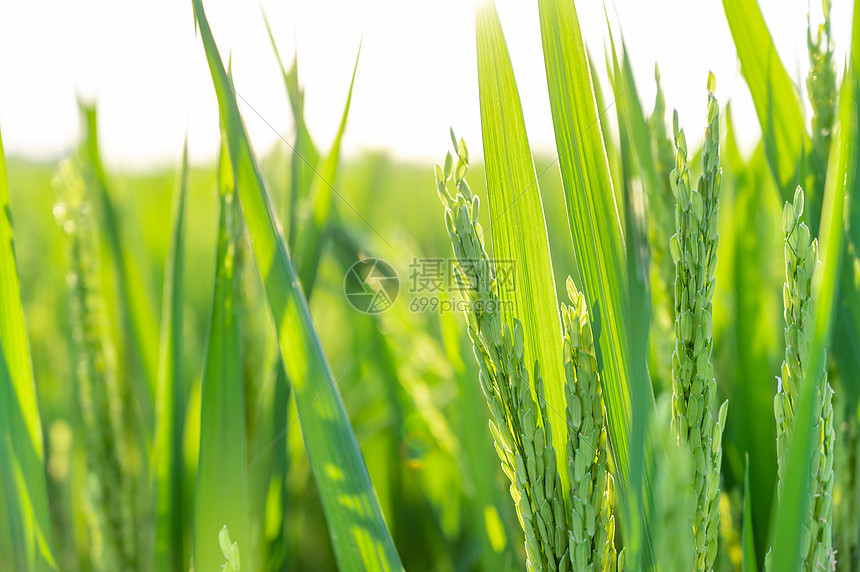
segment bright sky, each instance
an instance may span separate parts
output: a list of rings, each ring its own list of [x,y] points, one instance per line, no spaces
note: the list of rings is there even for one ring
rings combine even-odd
[[[359,42],[363,43],[344,149],[352,157],[364,149],[387,149],[400,158],[437,161],[449,147],[448,125],[465,137],[474,153],[480,153],[480,125],[477,90],[473,2],[466,0],[347,0],[249,1],[203,0],[222,55],[232,54],[236,88],[265,121],[245,105],[242,110],[256,149],[263,151],[283,142],[267,123],[290,140],[293,128],[283,84],[264,26],[260,8],[266,10],[284,60],[291,61],[297,48],[300,78],[306,89],[306,117],[312,134],[324,150],[332,140],[339,120]],[[176,163],[187,127],[192,160],[212,159],[219,143],[217,107],[200,39],[195,35],[190,1],[117,2],[112,0],[26,0],[0,3],[0,123],[6,153],[44,158],[58,157],[72,148],[79,134],[76,95],[95,99],[99,105],[102,146],[110,166],[135,167]],[[616,0],[608,5],[616,35],[623,29],[645,109],[650,111],[654,95],[653,62],[659,61],[669,109],[676,106],[692,140],[705,120],[705,84],[708,69],[717,73],[719,100],[733,101],[743,147],[748,149],[759,133],[749,94],[740,75],[730,34],[719,0]],[[551,153],[554,145],[535,0],[497,0],[521,95],[532,148]],[[792,76],[805,78],[807,0],[759,0],[779,52]],[[603,68],[605,18],[601,2],[577,0],[581,23],[597,66]],[[835,0],[832,16],[839,63],[850,40],[851,1]]]

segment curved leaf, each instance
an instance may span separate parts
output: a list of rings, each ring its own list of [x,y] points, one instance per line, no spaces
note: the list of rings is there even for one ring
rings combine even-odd
[[[338,564],[342,570],[401,570],[402,565],[384,520],[364,461],[317,334],[282,232],[276,221],[270,195],[251,147],[232,85],[229,80],[203,9],[202,0],[192,0],[196,20],[202,39],[228,140],[229,151],[243,214],[253,247],[254,255],[266,292],[278,334],[280,349],[289,378],[293,382],[303,437],[322,503]]]
[[[311,180],[307,206],[308,210],[307,219],[299,220],[298,239],[295,248],[296,267],[306,298],[310,299],[312,293],[323,245],[323,233],[327,224],[334,190],[333,186],[340,157],[341,142],[347,122],[360,53],[360,47],[355,63],[345,106],[336,136],[328,155],[322,163],[319,172],[314,171],[314,176]],[[305,158],[294,157],[293,161],[301,161]]]
[[[5,157],[0,139],[0,476],[2,503],[6,510],[0,517],[8,520],[10,538],[0,541],[0,549],[11,549],[11,553],[0,553],[0,568],[28,571],[52,570],[56,568],[51,547],[52,539],[45,474],[43,440],[35,388],[29,344],[26,333],[14,245],[11,210],[7,181]]]
[[[802,107],[798,93],[779,57],[756,0],[723,0],[724,10],[740,60],[742,73],[749,87],[762,130],[765,153],[783,200],[791,200],[797,186],[802,185],[809,196],[811,229],[816,233],[821,204],[820,189],[814,189],[803,177],[808,174],[804,162],[811,147],[811,141],[806,131]]]

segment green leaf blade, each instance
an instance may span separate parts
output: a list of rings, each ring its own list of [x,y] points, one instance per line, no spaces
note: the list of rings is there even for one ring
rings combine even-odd
[[[298,81],[298,60],[297,53],[289,70],[285,67],[276,43],[267,17],[263,11],[263,16],[269,38],[285,83],[295,124],[295,136],[290,163],[290,178],[289,201],[284,203],[288,209],[282,220],[287,227],[288,249],[295,250],[298,230],[298,206],[306,200],[320,160],[320,155],[310,136],[304,116],[304,92]]]
[[[239,286],[237,249],[242,230],[240,214],[234,199],[233,177],[226,145],[222,145],[219,161],[219,201],[220,207],[215,285],[207,351],[202,384],[200,447],[195,492],[194,559],[196,568],[214,570],[224,561],[218,549],[218,533],[225,525],[241,550],[249,548],[246,540],[244,499],[246,494],[244,478],[235,479],[245,471],[245,411],[237,311],[237,293]]]
[[[608,419],[607,427],[620,483],[630,483],[631,469],[629,460],[631,404],[629,381],[629,312],[625,246],[606,153],[602,140],[592,81],[574,2],[566,0],[539,0],[539,8],[544,56],[557,147],[571,234],[582,284],[589,307]],[[622,485],[622,498],[629,492]]]
[[[610,40],[613,58],[613,77],[618,78],[613,83],[618,121],[621,163],[621,194],[624,202],[625,238],[628,245],[626,268],[629,281],[629,336],[630,340],[629,381],[631,400],[631,434],[629,454],[630,480],[625,484],[632,489],[627,500],[629,506],[625,526],[625,549],[628,562],[646,569],[653,556],[646,529],[652,524],[646,515],[651,513],[650,499],[651,471],[645,463],[658,462],[646,456],[646,432],[652,412],[654,400],[648,369],[648,345],[651,311],[647,207],[646,193],[657,189],[657,179],[647,126],[638,96],[626,50],[623,57],[625,65],[620,65],[611,33]],[[634,157],[642,177],[644,189],[634,187]]]
[[[276,222],[270,196],[251,148],[232,86],[228,78],[203,9],[202,0],[193,0],[193,7],[209,65],[226,133],[244,220],[252,240],[254,255],[267,295],[278,333],[279,344],[289,378],[293,382],[303,435],[311,467],[315,477],[338,563],[342,570],[402,570],[402,565],[382,515],[369,475],[314,326],[283,236]]]
[[[336,136],[328,155],[324,161],[320,172],[314,171],[314,176],[310,184],[308,200],[309,216],[302,223],[298,231],[298,240],[296,246],[296,266],[306,298],[310,299],[316,277],[322,251],[324,234],[331,208],[332,196],[335,191],[332,185],[335,179],[340,158],[341,143],[346,126],[360,54],[360,50],[356,57],[346,102]],[[302,157],[294,157],[292,161],[303,161]]]
[[[183,537],[184,531],[183,458],[186,394],[182,370],[185,207],[188,182],[188,157],[186,144],[183,154],[182,163],[172,205],[172,230],[164,277],[159,362],[156,397],[156,429],[154,445],[154,485],[156,508],[156,534],[153,558],[157,570],[181,570],[188,565],[184,554]]]
[[[765,153],[783,200],[790,200],[797,185],[801,184],[813,198],[810,202],[810,220],[816,226],[821,204],[820,190],[811,188],[807,181],[801,180],[805,170],[805,156],[811,148],[811,141],[806,131],[802,108],[797,90],[779,57],[756,0],[723,0],[723,6],[741,64],[741,71],[749,87],[762,130]]]
[[[476,24],[480,105],[491,227],[496,265],[513,265],[514,283],[500,284],[500,296],[506,323],[513,324],[512,316],[522,321],[526,337],[525,346],[527,368],[538,362],[545,389],[548,413],[553,421],[551,427],[558,468],[566,466],[567,427],[565,421],[564,375],[561,338],[561,326],[545,220],[537,178],[526,133],[522,109],[500,21],[492,3],[488,3],[476,13]],[[560,470],[562,490],[568,491],[570,486],[567,471]]]
[[[52,538],[44,462],[44,449],[29,344],[26,333],[15,251],[13,229],[5,160],[2,143],[0,138],[0,484],[6,511],[0,518],[8,519],[12,554],[0,554],[0,567],[25,571],[56,570],[52,549]],[[7,547],[5,540],[1,547]]]

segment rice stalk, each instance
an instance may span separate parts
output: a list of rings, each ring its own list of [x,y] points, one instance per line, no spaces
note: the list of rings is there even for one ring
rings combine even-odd
[[[115,351],[111,343],[99,269],[98,246],[90,203],[86,197],[80,172],[68,161],[61,165],[57,181],[62,199],[55,208],[54,214],[66,237],[69,272],[67,279],[76,362],[75,378],[86,443],[87,458],[86,503],[93,565],[97,570],[114,571],[139,570],[140,564],[136,499],[135,474],[140,474],[139,461],[128,447],[130,440],[125,440],[127,413],[122,397],[122,382],[117,376]]]
[[[570,515],[565,514],[549,418],[540,371],[536,364],[531,374],[534,385],[534,397],[530,385],[530,372],[525,362],[523,326],[515,317],[512,324],[504,323],[496,278],[484,245],[478,217],[479,200],[471,191],[465,177],[469,160],[465,141],[457,143],[457,166],[449,152],[443,166],[436,165],[437,190],[444,206],[446,223],[456,258],[456,274],[459,290],[465,300],[468,330],[479,369],[479,382],[491,412],[490,428],[503,471],[511,482],[510,490],[524,534],[528,570],[616,570],[616,557],[613,545],[612,488],[601,453],[605,453],[606,437],[593,344],[583,296],[570,287],[574,308],[563,308],[566,322],[565,340],[567,381],[565,385],[567,404],[565,416],[570,424],[571,441],[567,445],[573,509]],[[450,195],[449,184],[453,184],[457,196]]]
[[[819,236],[822,265],[812,273],[812,303],[807,328],[798,338],[807,348],[801,356],[803,382],[797,388],[799,395],[795,402],[794,425],[786,457],[786,469],[780,476],[785,478],[780,499],[773,545],[773,570],[799,570],[813,531],[806,528],[805,515],[819,509],[819,501],[827,505],[827,499],[813,497],[810,492],[813,483],[829,472],[833,458],[827,456],[824,449],[832,429],[832,420],[822,420],[822,415],[832,418],[829,393],[822,375],[826,362],[827,348],[835,341],[834,326],[842,312],[837,312],[845,230],[844,218],[854,191],[853,176],[847,175],[854,170],[856,149],[857,74],[851,61],[841,86],[838,126],[828,165]],[[855,12],[853,53],[860,47],[860,12]],[[793,269],[791,264],[786,264],[787,280]],[[785,220],[783,230],[789,229],[791,220]]]
[[[492,413],[490,427],[503,470],[511,482],[510,489],[524,533],[528,570],[558,569],[561,562],[567,560],[568,543],[565,532],[563,507],[559,497],[552,494],[559,483],[554,451],[548,439],[549,426],[541,423],[543,416],[531,394],[529,381],[530,375],[524,359],[524,334],[520,322],[515,319],[512,331],[509,325],[502,323],[499,298],[477,218],[479,201],[471,192],[465,179],[469,156],[465,146],[461,141],[458,150],[455,185],[458,192],[456,199],[451,198],[446,187],[452,176],[452,157],[447,155],[444,168],[437,166],[437,187],[446,209],[445,217],[457,261],[457,280],[461,293],[468,301],[468,330],[480,370],[479,381]],[[536,393],[539,400],[543,390],[539,372],[536,368],[533,372]]]
[[[812,293],[812,277],[817,261],[818,242],[810,237],[809,229],[801,220],[804,208],[803,190],[798,186],[793,202],[785,205],[782,222],[785,235],[785,257],[786,281],[784,285],[785,355],[774,403],[774,410],[777,428],[778,494],[781,500],[788,467],[788,450],[792,440],[795,422],[795,409],[804,384],[817,382],[804,377],[809,358],[809,331],[813,304]],[[835,434],[833,422],[832,391],[825,371],[822,367],[813,416],[815,425],[813,433],[815,439],[809,484],[810,506],[804,521],[800,555],[803,570],[835,570],[835,554],[833,550],[833,520],[834,452]],[[771,569],[769,554],[767,567]]]
[[[695,464],[694,489],[697,499],[694,523],[697,570],[711,570],[716,557],[719,525],[719,484],[722,455],[721,439],[727,412],[727,402],[723,403],[715,420],[716,381],[710,358],[713,345],[712,300],[716,282],[715,275],[719,237],[717,231],[721,177],[719,150],[719,106],[713,92],[716,86],[713,74],[708,75],[708,120],[702,154],[703,173],[698,182],[697,188],[693,188],[687,162],[687,147],[684,131],[678,127],[677,111],[674,116],[674,132],[677,151],[675,168],[671,175],[673,191],[677,200],[676,215],[676,234],[671,238],[670,248],[676,267],[675,290],[675,326],[676,342],[673,360],[673,419],[680,441],[687,446]]]

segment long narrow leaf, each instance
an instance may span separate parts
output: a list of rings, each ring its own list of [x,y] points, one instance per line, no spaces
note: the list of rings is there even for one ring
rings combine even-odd
[[[783,200],[791,200],[796,186],[801,184],[810,196],[810,217],[811,227],[816,233],[821,203],[820,189],[811,189],[807,181],[800,179],[805,172],[804,157],[811,147],[811,141],[806,131],[802,108],[797,90],[779,57],[756,0],[723,0],[724,11],[730,28],[741,64],[741,69],[750,90],[762,130],[765,153]]]
[[[263,15],[270,41],[281,71],[288,94],[295,125],[295,136],[290,163],[290,178],[289,201],[284,201],[288,209],[283,218],[283,223],[287,226],[288,248],[294,250],[298,230],[297,219],[298,205],[303,204],[309,194],[311,184],[315,176],[315,169],[320,160],[319,153],[310,136],[304,117],[304,93],[298,82],[298,58],[296,54],[289,70],[286,69],[274,39],[274,35],[264,11]]]
[[[288,235],[288,246],[295,254],[296,266],[306,299],[310,299],[312,293],[323,244],[323,235],[331,207],[334,184],[340,157],[340,148],[347,121],[360,54],[360,49],[355,61],[346,102],[337,133],[328,156],[319,166],[321,171],[316,171],[319,155],[310,138],[303,116],[304,94],[298,86],[296,58],[290,71],[286,71],[275,43],[271,28],[264,15],[266,27],[287,88],[296,125],[296,135],[291,164],[290,210],[285,220],[289,220]],[[305,213],[303,217],[297,217],[301,213]]]
[[[654,401],[647,366],[651,305],[647,213],[645,190],[633,186],[635,155],[646,189],[656,189],[657,182],[648,131],[635,86],[626,51],[624,55],[625,67],[623,73],[618,60],[614,43],[610,32],[615,82],[614,87],[619,128],[622,175],[621,179],[625,213],[625,236],[627,245],[627,273],[629,280],[629,328],[630,346],[629,374],[632,411],[630,448],[629,455],[631,467],[629,487],[633,489],[628,500],[630,506],[625,525],[625,548],[628,562],[636,569],[649,567],[651,547],[645,532],[650,521],[644,516],[650,508],[646,502],[644,478],[651,472],[646,469],[646,447],[645,436]],[[621,88],[619,81],[625,81],[625,87]],[[627,95],[621,94],[621,89],[627,90]]]
[[[652,145],[650,132],[645,115],[641,105],[633,73],[630,54],[622,35],[621,39],[622,57],[619,68],[616,72],[615,90],[617,107],[625,115],[631,146],[631,150],[635,150],[639,175],[644,187],[645,196],[652,197],[659,191],[660,183],[656,169],[656,161]],[[615,45],[610,31],[610,40],[613,53],[615,53]],[[663,237],[667,243],[670,237]],[[619,62],[616,55],[616,66]]]
[[[559,469],[567,466],[567,427],[564,419],[565,401],[560,319],[545,220],[537,178],[527,137],[520,100],[503,32],[494,4],[490,1],[477,10],[476,19],[479,93],[489,206],[494,253],[498,269],[513,270],[514,277],[501,280],[499,289],[507,324],[513,324],[513,315],[523,322],[525,337],[525,362],[529,368],[537,362],[544,383],[547,409],[550,415],[553,443]],[[563,492],[570,490],[568,471],[559,470]]]
[[[604,147],[607,151],[611,179],[613,183],[613,189],[616,194],[616,204],[622,203],[622,198],[620,195],[622,186],[621,181],[619,153],[611,152],[617,148],[614,138],[612,126],[608,121],[601,121],[600,124]],[[586,48],[586,53],[588,57],[590,74],[591,73],[594,92],[597,109],[605,111],[609,108],[603,93],[595,65],[591,54]],[[610,84],[612,84],[614,78],[614,74],[607,64],[607,69],[610,73]],[[619,214],[623,228],[625,223],[623,218],[625,213],[622,210]]]
[[[857,198],[857,186],[860,182],[860,152],[855,141],[851,156],[848,161],[850,179],[853,183],[851,188],[853,195],[846,208],[846,241],[840,286],[840,296],[834,336],[834,352],[848,407],[855,411],[860,398],[860,281],[856,277],[857,273],[856,269],[860,263],[860,202]],[[860,62],[860,10],[855,8],[852,29],[851,57],[853,62]],[[855,97],[853,103],[853,117],[856,122],[860,116],[860,98]],[[855,95],[860,86],[854,85]]]
[[[236,301],[239,279],[236,254],[242,230],[240,216],[235,200],[233,176],[226,144],[222,144],[218,169],[220,209],[215,284],[207,354],[202,384],[200,445],[195,494],[194,557],[195,568],[202,570],[216,570],[223,561],[218,538],[221,528],[226,525],[232,539],[237,542],[241,552],[247,549],[245,525],[244,481],[233,483],[234,476],[243,471],[245,460],[245,412]]]
[[[193,0],[193,6],[228,138],[229,149],[242,210],[252,241],[255,259],[264,284],[272,313],[278,332],[279,344],[287,373],[293,382],[303,437],[324,510],[338,563],[342,570],[401,570],[402,565],[384,520],[365,464],[315,329],[282,233],[276,223],[270,196],[251,147],[238,107],[234,90],[229,80],[203,9],[202,0]]]
[[[360,49],[356,57],[346,102],[336,136],[328,155],[322,164],[321,169],[312,180],[308,200],[308,217],[300,222],[295,253],[296,266],[304,293],[307,299],[311,297],[322,250],[323,233],[327,224],[332,201],[333,187],[339,162],[341,143],[348,117],[360,53]]]
[[[601,136],[599,112],[596,105],[590,72],[576,10],[572,0],[538,0],[544,57],[557,147],[571,234],[582,284],[589,307],[608,422],[608,431],[620,485],[631,481],[631,466],[629,462],[631,405],[629,382],[629,312],[625,246],[606,153]],[[627,486],[621,486],[622,499],[627,498]]]
[[[45,475],[43,442],[29,345],[25,328],[24,317],[14,246],[11,210],[7,180],[5,157],[0,138],[0,482],[3,486],[0,490],[7,511],[0,518],[8,519],[12,554],[0,554],[0,568],[25,572],[55,569]]]
[[[184,215],[188,177],[187,145],[185,146],[177,188],[174,192],[172,211],[172,231],[164,278],[159,364],[157,390],[156,428],[154,457],[156,512],[156,534],[154,554],[155,570],[177,571],[187,568],[183,544],[184,520],[183,476],[183,435],[186,393],[182,375],[183,292],[184,282]]]

